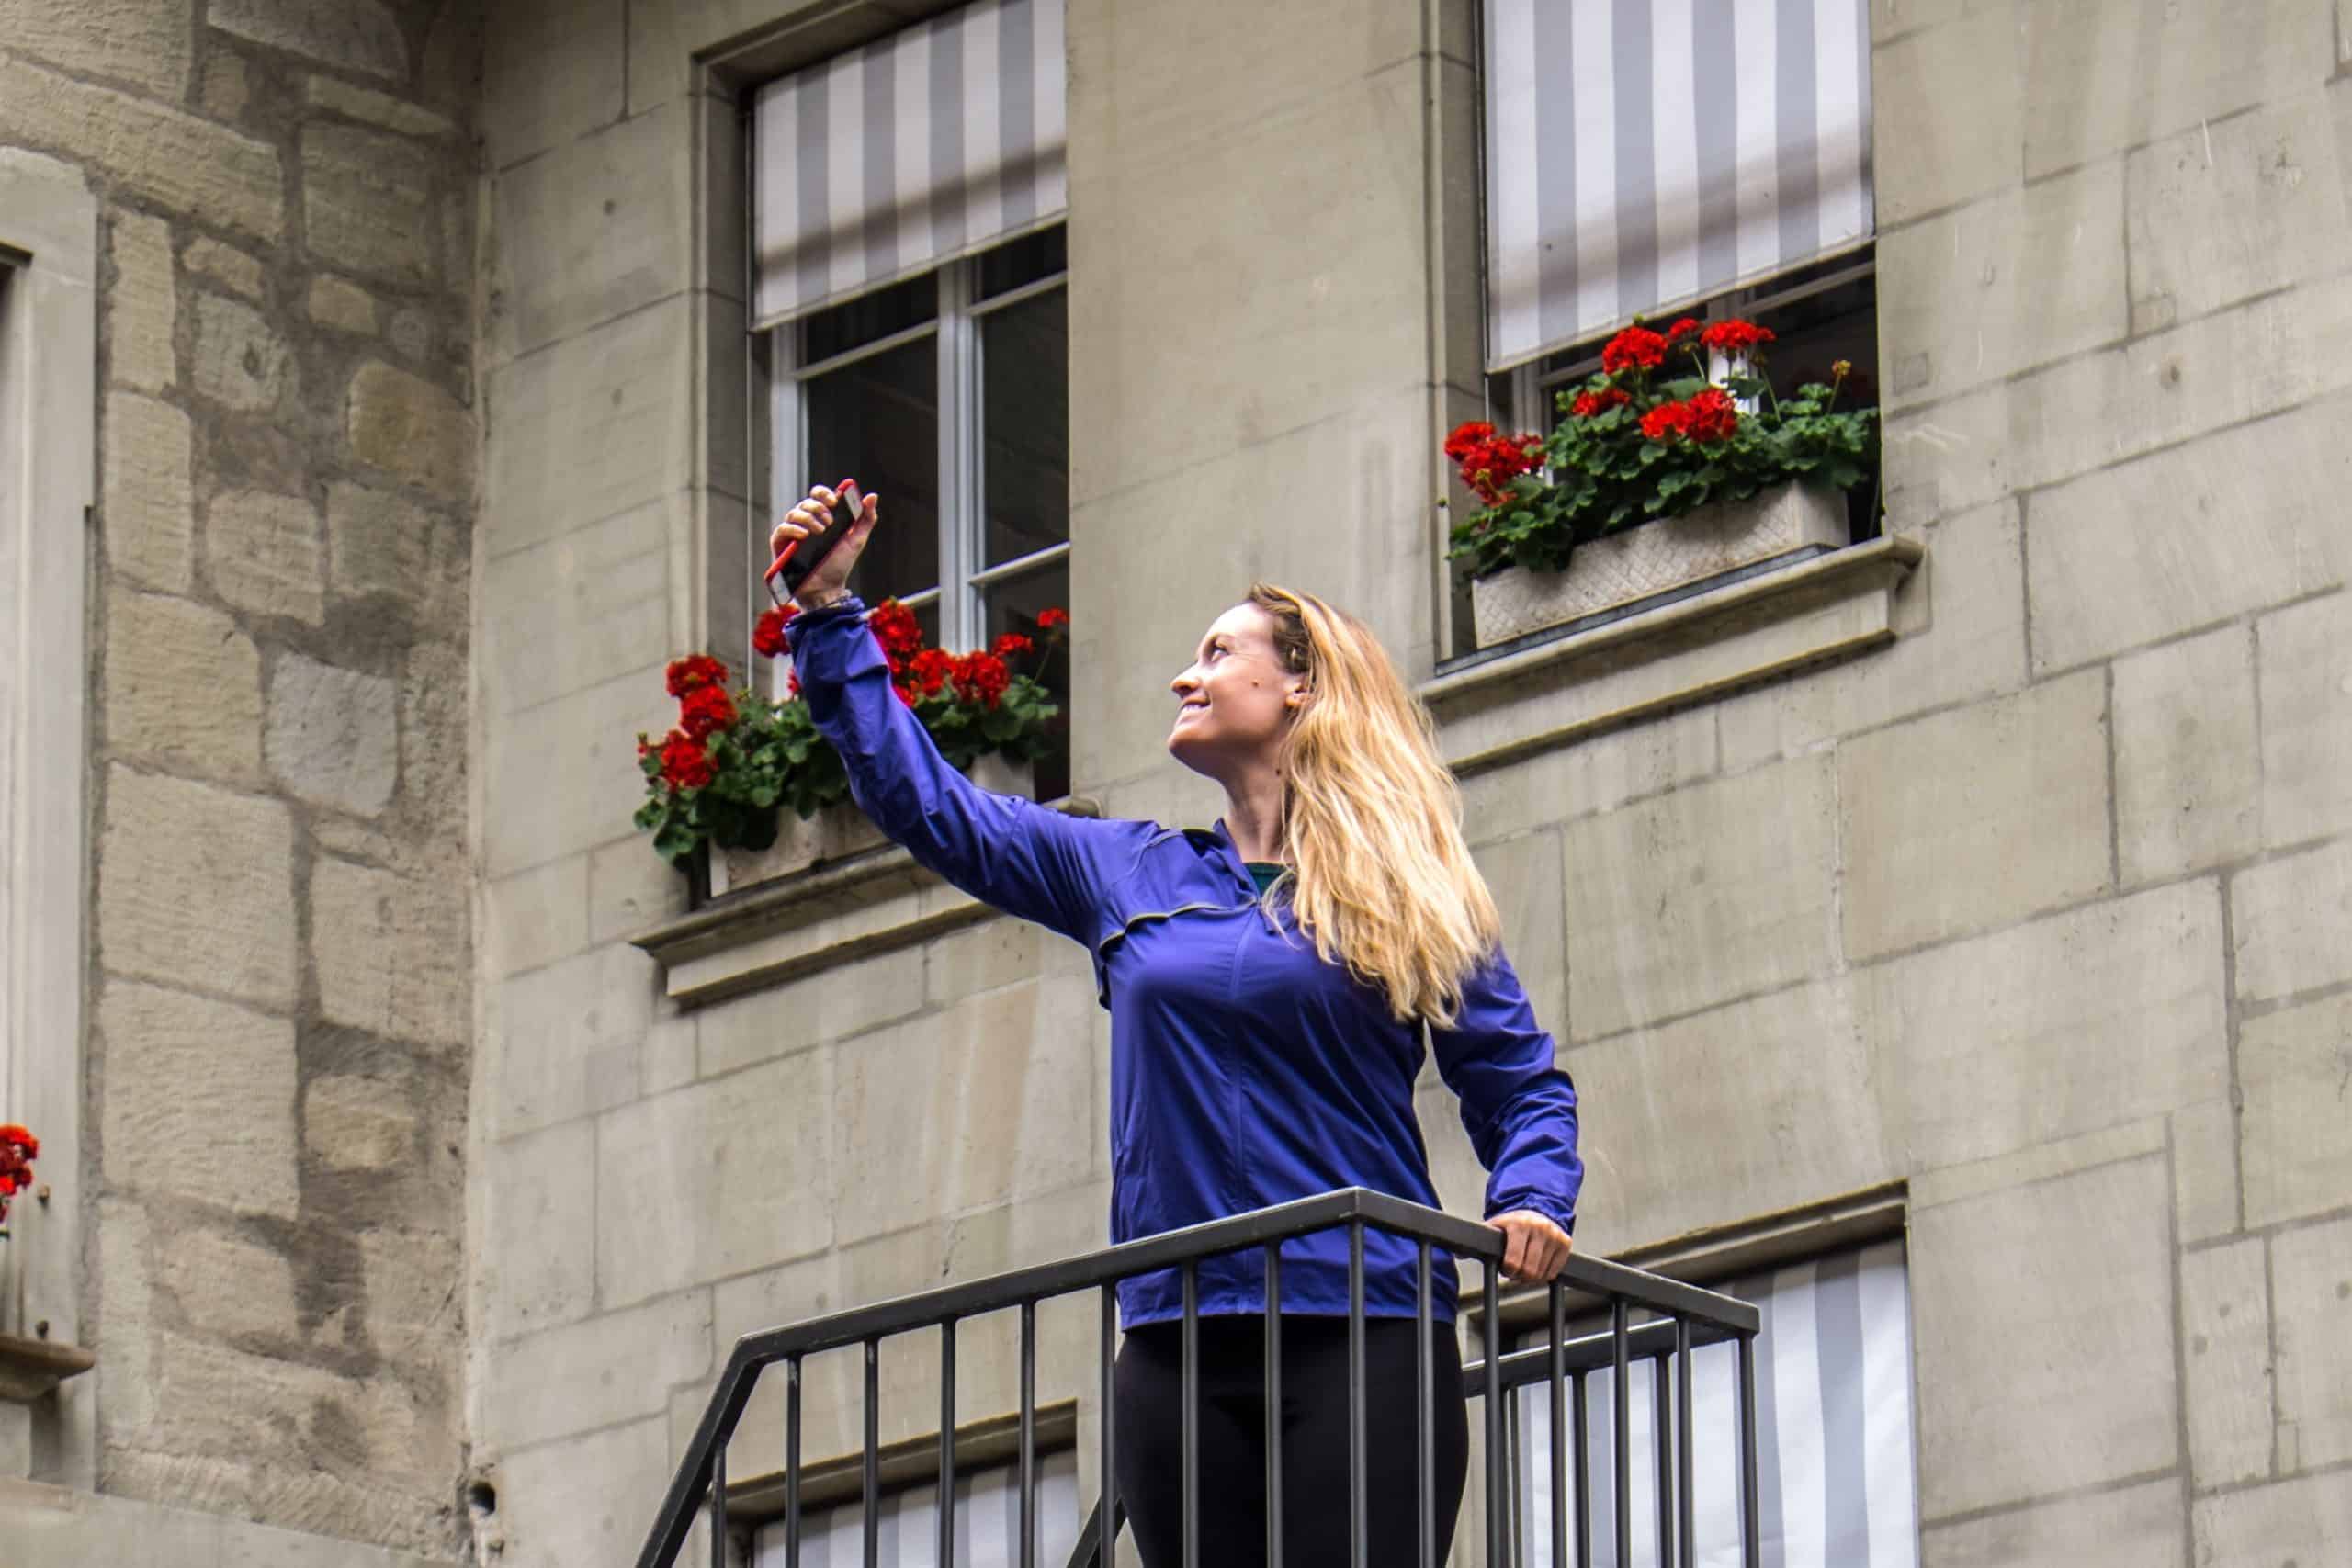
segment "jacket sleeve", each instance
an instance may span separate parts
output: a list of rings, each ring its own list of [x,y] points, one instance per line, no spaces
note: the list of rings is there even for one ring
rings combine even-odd
[[[1463,1121],[1478,1157],[1490,1172],[1484,1206],[1487,1216],[1524,1209],[1544,1214],[1572,1235],[1583,1169],[1577,1152],[1577,1093],[1567,1074],[1555,1066],[1554,1038],[1538,1025],[1521,983],[1505,955],[1498,951],[1466,982],[1457,1027],[1430,1031],[1440,1075],[1460,1099]]]
[[[924,727],[896,695],[886,657],[864,621],[864,604],[853,596],[794,618],[786,630],[804,697],[817,727],[843,761],[854,799],[885,834],[909,850],[917,862],[978,899],[1091,945],[1099,889],[1123,868],[1151,830],[1149,823],[1072,817],[1017,796],[983,790],[944,761]]]

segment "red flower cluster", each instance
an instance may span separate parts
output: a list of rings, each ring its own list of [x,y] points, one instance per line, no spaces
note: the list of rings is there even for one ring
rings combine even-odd
[[[871,612],[866,621],[884,652],[898,696],[909,705],[948,691],[960,702],[995,708],[1011,684],[1012,674],[1008,660],[1035,653],[1035,639],[1020,633],[1001,635],[991,649],[958,655],[923,645],[921,626],[914,613],[894,600],[886,600]],[[1057,606],[1041,611],[1036,620],[1040,630],[1048,632],[1069,625],[1068,611]]]
[[[695,654],[670,662],[666,671],[667,690],[672,696],[683,698],[695,690],[712,685],[724,685],[729,671],[723,662],[708,655]]]
[[[1736,430],[1740,413],[1725,390],[1709,386],[1686,401],[1662,403],[1643,415],[1642,431],[1652,441],[1664,441],[1679,436],[1702,443],[1728,440]]]
[[[713,733],[731,727],[737,721],[738,714],[732,699],[722,686],[710,685],[697,688],[688,693],[681,704],[681,728],[686,735],[698,741],[705,740]]]
[[[1000,659],[1025,656],[1035,651],[1034,640],[1024,635],[1014,633],[1005,633],[998,638],[992,648],[991,652]]]
[[[1762,345],[1775,341],[1775,334],[1770,330],[1743,320],[1726,320],[1709,324],[1701,334],[1701,341],[1706,348],[1728,355],[1745,355]]]
[[[760,656],[774,659],[787,650],[784,629],[799,612],[799,605],[793,604],[776,608],[771,608],[758,616],[752,634],[752,648]]]
[[[916,613],[894,599],[886,599],[868,613],[867,625],[882,648],[895,672],[902,662],[911,658],[922,647],[922,632]]]
[[[706,747],[709,737],[736,724],[740,714],[726,687],[729,666],[709,655],[696,654],[673,661],[666,670],[667,690],[680,700],[680,722],[658,744],[640,734],[639,740],[639,756],[660,755],[662,777],[674,789],[695,789],[709,784],[716,773]]]
[[[1035,619],[1039,630],[1048,632],[1066,626],[1069,624],[1069,615],[1065,608],[1050,607],[1041,611]]]
[[[1493,424],[1484,422],[1465,422],[1450,434],[1443,446],[1444,455],[1456,464],[1462,481],[1490,507],[1509,499],[1511,479],[1533,471],[1541,463],[1542,439],[1534,434],[1498,435]]]
[[[662,777],[674,788],[684,790],[699,788],[710,784],[715,776],[715,771],[702,740],[674,729],[661,747]]]
[[[963,701],[993,709],[998,705],[1012,682],[1011,671],[1004,659],[990,652],[973,652],[958,660],[951,677],[958,696]]]
[[[1628,368],[1653,369],[1662,363],[1669,346],[1669,338],[1647,329],[1634,325],[1622,331],[1604,346],[1601,360],[1604,372],[1612,375]]]
[[[0,1125],[0,1221],[5,1221],[12,1195],[31,1187],[31,1165],[40,1153],[39,1140],[26,1128],[17,1124]]]
[[[1577,393],[1571,403],[1571,413],[1577,418],[1590,418],[1613,408],[1632,402],[1632,394],[1623,389],[1611,387],[1598,392],[1583,391]]]

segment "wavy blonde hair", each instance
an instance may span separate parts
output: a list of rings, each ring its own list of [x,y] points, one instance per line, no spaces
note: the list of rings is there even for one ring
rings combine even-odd
[[[1464,981],[1499,946],[1500,922],[1492,897],[1464,840],[1458,786],[1438,754],[1432,721],[1366,625],[1312,595],[1258,581],[1246,600],[1270,618],[1276,652],[1286,671],[1304,676],[1309,694],[1283,743],[1283,837],[1292,869],[1284,879],[1296,918],[1325,962],[1341,962],[1357,979],[1384,988],[1395,1018],[1450,1027],[1458,1018]]]

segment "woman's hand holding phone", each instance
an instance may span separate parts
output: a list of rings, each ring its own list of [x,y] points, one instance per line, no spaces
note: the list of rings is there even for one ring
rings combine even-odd
[[[851,515],[843,532],[791,592],[803,609],[817,608],[844,595],[846,581],[878,518],[878,495],[861,495],[854,479],[846,480],[838,488],[816,485],[771,532],[771,553],[782,557],[788,548],[801,554],[812,547],[805,543],[826,534],[834,525],[834,507],[846,506]]]

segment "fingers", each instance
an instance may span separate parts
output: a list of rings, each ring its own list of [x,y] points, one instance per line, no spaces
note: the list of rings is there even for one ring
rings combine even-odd
[[[1528,1244],[1528,1233],[1517,1223],[1507,1223],[1502,1226],[1506,1240],[1506,1247],[1502,1263],[1505,1273],[1512,1279],[1522,1279],[1526,1276]]]
[[[1506,1249],[1502,1264],[1506,1274],[1513,1280],[1545,1283],[1556,1277],[1566,1263],[1573,1245],[1568,1234],[1543,1215],[1529,1212],[1517,1212],[1490,1221],[1504,1234]]]
[[[787,543],[807,538],[824,532],[831,524],[833,508],[844,491],[854,494],[854,481],[845,481],[842,491],[820,484],[812,487],[807,498],[793,507],[784,519],[776,525],[771,535],[771,554],[780,554]]]

